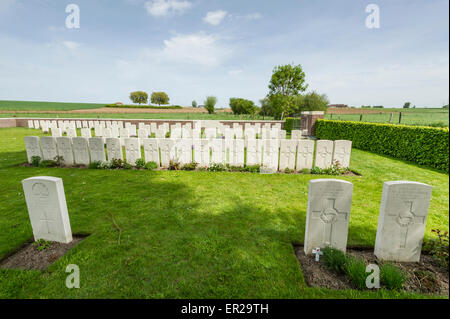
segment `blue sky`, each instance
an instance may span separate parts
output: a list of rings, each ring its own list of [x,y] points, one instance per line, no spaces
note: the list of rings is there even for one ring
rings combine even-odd
[[[287,0],[272,1],[262,0],[74,0],[0,0],[0,99],[110,103],[120,101],[128,103],[129,92],[136,90],[168,92],[171,104],[190,105],[192,100],[202,103],[207,94],[218,96],[218,107],[228,106],[229,97],[243,97],[257,102],[268,93],[268,85],[274,66],[289,63],[302,64],[310,90],[328,94],[331,103],[343,103],[351,105],[383,105],[387,107],[401,107],[406,100],[417,106],[438,107],[449,101],[449,0],[331,1]],[[80,12],[80,29],[68,29],[64,23],[68,14],[64,11],[69,3],[78,5]],[[378,5],[380,10],[380,28],[367,28],[365,22],[367,17],[366,6],[372,3]]]

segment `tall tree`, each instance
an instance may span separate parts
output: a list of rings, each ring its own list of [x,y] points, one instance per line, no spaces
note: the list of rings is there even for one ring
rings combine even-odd
[[[146,92],[142,91],[136,91],[130,93],[130,99],[133,103],[142,104],[146,104],[148,100],[148,95]]]
[[[215,106],[217,102],[217,98],[214,96],[208,96],[204,102],[205,108],[208,112],[209,114],[213,114],[214,112]]]
[[[294,97],[306,90],[308,86],[305,82],[305,73],[304,73],[301,65],[287,64],[289,65],[282,65],[275,67],[269,84],[269,92],[268,96],[272,110],[273,115],[278,118],[282,118],[286,115],[294,112],[295,108]]]
[[[169,104],[169,99],[168,95],[164,92],[153,92],[151,96],[151,103],[158,104],[159,106],[161,105],[165,105]]]

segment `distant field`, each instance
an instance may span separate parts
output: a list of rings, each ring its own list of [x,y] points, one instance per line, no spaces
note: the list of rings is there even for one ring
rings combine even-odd
[[[93,109],[103,107],[105,106],[105,103],[100,104],[96,103],[74,103],[52,102],[47,102],[25,101],[16,101],[0,100],[0,110],[23,111],[61,111],[83,109]]]
[[[273,117],[267,117],[257,116],[253,117],[248,115],[242,115],[242,117],[238,115],[234,115],[230,113],[219,113],[215,114],[199,113],[97,113],[60,113],[62,114],[54,113],[1,113],[0,117],[27,117],[60,118],[96,118],[139,119],[168,119],[191,120],[241,120],[273,120]]]
[[[387,123],[399,124],[400,113],[401,111],[401,124],[412,125],[439,126],[449,126],[449,111],[441,108],[418,108],[414,109],[343,109],[339,110],[335,109],[330,109],[325,116],[326,119],[353,121],[360,121],[362,116],[362,121],[366,122]]]

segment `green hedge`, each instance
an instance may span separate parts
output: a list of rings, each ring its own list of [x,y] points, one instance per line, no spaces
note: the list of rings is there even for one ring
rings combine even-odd
[[[284,128],[283,129],[287,131],[288,133],[292,133],[291,132],[293,128],[293,124],[294,118],[290,117],[286,117],[288,118],[285,118]]]
[[[177,105],[173,106],[161,106],[143,105],[123,105],[111,104],[107,104],[106,107],[119,108],[138,108],[157,109],[182,109],[182,107]]]
[[[449,173],[449,129],[445,128],[384,124],[361,122],[325,120],[320,119],[316,122],[315,133],[316,137],[323,139],[329,139],[333,140],[344,139],[351,140],[353,147],[417,163],[417,164],[430,166]]]

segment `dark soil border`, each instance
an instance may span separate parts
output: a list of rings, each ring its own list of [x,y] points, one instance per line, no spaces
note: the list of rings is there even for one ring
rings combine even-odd
[[[407,273],[408,277],[402,291],[419,293],[449,296],[449,270],[443,267],[431,256],[423,252],[419,263],[391,262],[397,267],[401,269]],[[338,274],[326,268],[322,262],[316,262],[313,255],[305,255],[303,245],[293,244],[294,251],[295,255],[299,262],[306,284],[310,287],[334,289],[334,290],[349,289],[358,289],[350,280],[347,276]],[[373,254],[373,248],[347,247],[347,255],[362,258],[366,263],[379,264],[383,263]],[[425,274],[431,275],[431,278],[423,275]]]
[[[27,241],[12,252],[0,260],[0,269],[38,270],[43,271],[68,252],[88,236],[87,234],[78,234],[73,236],[73,241],[67,244],[52,242],[49,247],[43,250],[39,251],[33,239]]]

